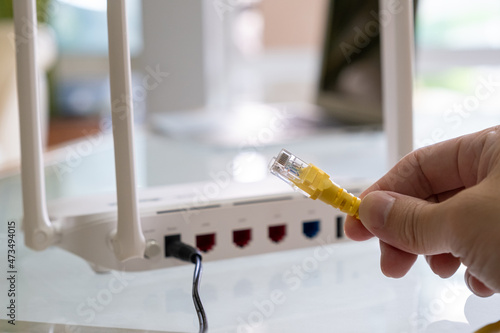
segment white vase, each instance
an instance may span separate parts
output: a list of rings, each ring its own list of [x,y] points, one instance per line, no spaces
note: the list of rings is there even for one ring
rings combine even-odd
[[[7,164],[18,164],[20,157],[20,143],[17,90],[16,80],[15,49],[14,29],[12,20],[2,20],[0,23],[0,169]],[[43,147],[45,147],[48,129],[49,101],[49,95],[46,72],[53,64],[56,60],[57,50],[54,34],[51,28],[43,25],[39,25],[38,32],[38,68],[40,71],[40,96],[41,128]]]

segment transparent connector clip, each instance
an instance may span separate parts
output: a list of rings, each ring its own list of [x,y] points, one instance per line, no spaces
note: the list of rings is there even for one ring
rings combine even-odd
[[[351,216],[359,218],[359,207],[361,200],[336,184],[330,180],[330,176],[320,169],[312,164],[308,164],[284,149],[271,161],[270,168],[270,172],[290,185],[297,191],[314,200],[318,199],[335,208]]]
[[[309,197],[309,194],[299,188],[296,184],[300,184],[302,182],[300,176],[302,170],[309,166],[308,164],[299,158],[283,148],[276,158],[271,161],[270,168],[270,172],[290,185],[297,191],[300,192]]]

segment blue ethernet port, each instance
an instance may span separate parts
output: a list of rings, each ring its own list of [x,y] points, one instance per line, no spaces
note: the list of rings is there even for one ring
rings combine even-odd
[[[320,222],[319,220],[315,220],[313,221],[309,221],[303,222],[303,233],[306,237],[311,238],[312,238],[316,237],[320,230]]]

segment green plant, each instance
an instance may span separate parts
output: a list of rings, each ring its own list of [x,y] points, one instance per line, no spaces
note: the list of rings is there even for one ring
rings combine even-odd
[[[37,0],[37,13],[38,21],[42,23],[47,23],[49,18],[49,7],[51,0]],[[13,15],[13,0],[0,0],[0,19],[12,19]]]

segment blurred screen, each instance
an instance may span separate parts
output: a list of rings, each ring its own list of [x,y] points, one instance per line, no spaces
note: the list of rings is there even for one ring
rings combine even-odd
[[[321,70],[317,103],[328,111],[329,116],[343,122],[353,124],[382,124],[382,101],[380,24],[390,19],[391,12],[379,14],[378,0],[330,0],[328,8],[328,17],[326,27]],[[399,2],[395,2],[393,13],[397,13]]]

